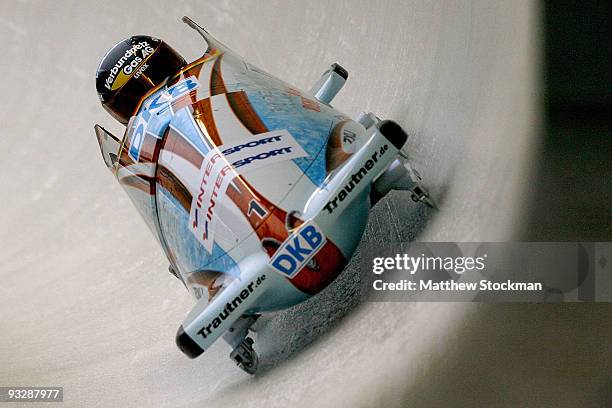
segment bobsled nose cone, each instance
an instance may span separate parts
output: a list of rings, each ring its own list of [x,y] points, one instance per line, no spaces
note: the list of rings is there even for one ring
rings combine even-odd
[[[179,349],[186,355],[190,358],[193,359],[197,357],[205,351],[190,337],[185,333],[182,324],[178,330],[176,336],[176,343]]]
[[[378,124],[378,127],[383,136],[396,148],[399,150],[403,147],[408,137],[408,136],[399,124],[391,120],[384,120]]]

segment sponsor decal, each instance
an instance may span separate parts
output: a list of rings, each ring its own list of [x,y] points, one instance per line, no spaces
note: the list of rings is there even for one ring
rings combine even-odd
[[[203,160],[200,170],[201,180],[198,191],[194,194],[191,206],[189,224],[191,231],[208,252],[212,253],[216,228],[218,220],[217,212],[223,202],[227,188],[232,180],[239,174],[274,163],[295,158],[308,156],[308,155],[286,129],[256,135],[256,139],[248,139],[232,145],[224,145],[210,151]],[[255,209],[259,215],[263,213]]]
[[[134,78],[137,79],[141,76],[141,74],[150,66],[146,63],[139,68],[138,69],[136,73],[134,74]]]
[[[231,302],[227,302],[223,310],[216,315],[211,321],[204,325],[201,329],[197,331],[197,334],[201,336],[205,339],[227,319],[229,318],[242,302],[247,300],[258,286],[259,286],[266,280],[266,275],[264,273],[255,280],[250,282],[246,286]]]
[[[230,147],[222,151],[224,155],[228,156],[232,154],[237,153],[244,149],[251,149],[263,145],[273,142],[278,142],[282,140],[282,136],[278,134],[273,135],[275,136],[259,138],[259,137],[255,140],[250,141],[246,143],[237,145],[237,146]]]
[[[345,127],[342,131],[342,149],[347,153],[354,153],[356,149],[355,148],[356,146],[354,142],[355,142],[357,138],[357,134],[354,132],[346,128]]]
[[[326,237],[322,230],[312,220],[301,225],[292,235],[288,237],[278,249],[270,261],[270,265],[277,271],[288,278],[293,278],[316,254],[323,246],[326,241]]]
[[[379,151],[374,152],[371,157],[367,160],[357,172],[352,174],[349,180],[340,190],[336,196],[328,201],[324,207],[331,215],[337,207],[339,202],[343,202],[372,169],[380,157],[381,158],[388,150],[389,146],[386,144],[381,147]]]
[[[216,227],[216,207],[219,201],[224,195],[229,183],[234,177],[234,172],[230,165],[217,150],[212,150],[205,158],[203,162],[203,172],[198,194],[193,197],[190,215],[190,222],[191,230],[208,251],[212,255],[214,239],[214,231]]]
[[[210,301],[222,287],[223,285],[222,281],[223,273],[210,270],[200,270],[190,273],[186,282],[187,287],[191,289],[195,297],[199,300],[203,297]]]
[[[248,139],[243,142],[232,145],[224,145],[218,148],[227,159],[236,169],[240,169],[239,173],[268,165],[277,162],[302,157],[309,156],[301,146],[286,129],[282,129],[255,135],[255,139]]]
[[[105,81],[105,87],[110,90],[116,90],[125,84],[136,71],[139,77],[148,66],[142,65],[145,60],[155,51],[154,47],[147,41],[142,41],[134,45],[124,53],[110,71],[109,75]]]
[[[257,215],[260,219],[264,219],[268,214],[268,211],[256,200],[254,199],[249,202],[248,212],[247,210],[247,216],[251,216],[253,213]]]
[[[194,286],[196,285],[192,286],[192,291],[197,300],[200,300],[202,297],[207,296],[207,292],[208,288],[203,286]]]
[[[249,164],[255,161],[262,161],[267,159],[273,157],[280,155],[287,155],[292,153],[292,146],[288,146],[278,149],[276,149],[260,153],[256,155],[250,156],[246,158],[238,160],[231,164],[236,168],[238,168]]]
[[[164,114],[170,108],[170,104],[184,95],[198,88],[199,84],[195,76],[191,76],[166,89],[161,90],[147,99],[142,106],[132,125],[132,132],[130,142],[130,147],[127,154],[136,162],[139,160],[147,129],[151,123],[150,118]],[[160,138],[162,134],[157,134],[150,132],[155,138]],[[161,130],[163,127],[155,126]]]

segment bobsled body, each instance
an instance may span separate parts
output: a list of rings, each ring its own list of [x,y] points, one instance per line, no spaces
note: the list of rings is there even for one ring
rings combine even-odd
[[[367,174],[360,174],[364,188],[359,191],[354,180],[333,204],[328,183],[339,174],[349,158],[365,144],[366,128],[330,107],[244,62],[233,54],[218,48],[211,48],[204,57],[188,66],[166,84],[145,97],[136,115],[130,120],[118,158],[116,176],[159,241],[172,265],[189,289],[197,298],[212,297],[243,273],[240,264],[248,255],[263,251],[272,258],[284,241],[305,221],[327,212],[323,225],[315,222],[316,234],[323,234],[321,246],[313,247],[298,238],[298,248],[277,261],[275,270],[287,278],[278,281],[278,289],[259,301],[259,311],[290,306],[321,290],[337,276],[353,253],[365,226],[369,207]]]
[[[208,46],[205,54],[144,96],[129,122],[121,142],[100,128],[96,128],[104,159],[137,208],[168,257],[171,270],[199,301],[177,333],[177,344],[190,358],[199,355],[223,333],[234,350],[232,358],[248,371],[256,366],[253,349],[245,337],[251,315],[292,306],[321,291],[339,275],[355,250],[367,222],[372,184],[378,177],[382,192],[389,190],[385,185],[397,184],[400,166],[380,177],[394,161],[407,136],[396,123],[385,121],[351,120],[328,104],[349,75],[335,63],[310,93],[302,92],[244,61],[187,18],[188,23],[202,34]]]

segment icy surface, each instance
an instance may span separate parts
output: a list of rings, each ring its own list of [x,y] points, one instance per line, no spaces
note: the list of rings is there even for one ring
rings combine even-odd
[[[261,371],[251,378],[232,365],[225,343],[219,342],[198,360],[187,360],[174,345],[174,333],[193,303],[181,284],[166,272],[167,263],[129,201],[104,167],[93,132],[94,122],[121,134],[120,127],[100,108],[93,83],[97,63],[111,45],[132,34],[151,34],[163,38],[191,60],[203,52],[198,38],[179,18],[188,14],[249,61],[306,90],[329,64],[338,61],[350,72],[350,79],[333,104],[352,117],[362,110],[399,121],[411,135],[406,149],[441,207],[435,215],[413,204],[405,194],[395,193],[375,208],[365,239],[373,242],[394,239],[449,240],[511,240],[521,224],[526,180],[538,145],[537,118],[538,10],[528,1],[371,2],[345,1],[177,1],[22,1],[0,3],[0,34],[2,38],[0,140],[2,202],[0,240],[2,263],[0,270],[0,385],[62,385],[67,406],[232,406],[236,407],[343,406],[540,406],[557,399],[556,407],[581,405],[602,388],[608,342],[601,326],[605,319],[576,306],[489,306],[469,304],[390,304],[361,302],[358,255],[334,286],[304,304],[259,323],[256,347],[261,353]],[[559,361],[583,371],[577,380],[559,365]],[[560,387],[549,387],[551,371]],[[583,353],[568,353],[580,346]]]

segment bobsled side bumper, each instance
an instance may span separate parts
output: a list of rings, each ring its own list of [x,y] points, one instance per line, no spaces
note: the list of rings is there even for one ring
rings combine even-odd
[[[337,174],[312,196],[305,211],[305,218],[314,220],[323,231],[340,249],[346,258],[350,258],[360,238],[366,223],[369,206],[369,195],[372,183],[397,157],[399,151],[409,137],[398,124],[392,121],[382,121],[371,130],[372,134],[360,149],[356,152],[342,165]]]
[[[389,120],[384,120],[378,124],[378,128],[381,134],[398,150],[400,150],[408,139],[408,136],[405,132],[400,125],[393,121]]]
[[[242,274],[209,302],[208,299],[201,299],[194,307],[177,331],[176,343],[180,350],[191,359],[200,355],[231,327],[242,315],[247,314],[257,309],[258,299],[271,288],[278,284],[283,279],[270,269],[268,262],[268,256],[263,252],[254,254],[241,261],[239,265]]]
[[[179,349],[186,355],[190,358],[193,359],[201,355],[204,351],[190,336],[186,334],[182,325],[178,329],[176,336],[176,343]]]

